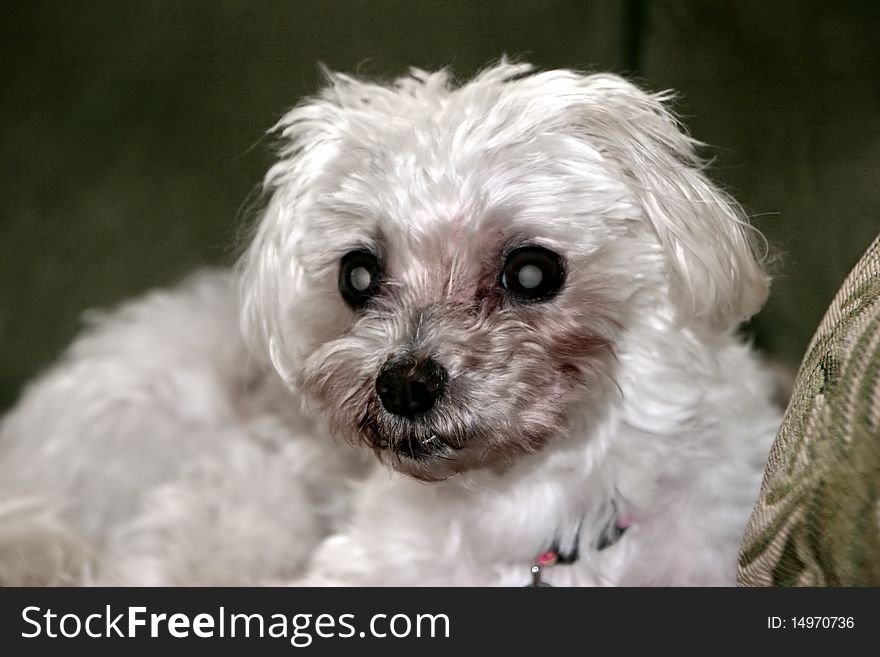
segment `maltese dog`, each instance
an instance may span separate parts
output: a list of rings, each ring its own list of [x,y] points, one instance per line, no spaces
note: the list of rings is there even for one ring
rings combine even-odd
[[[0,583],[243,585],[287,582],[306,585],[733,585],[739,544],[781,415],[773,400],[773,376],[735,330],[765,301],[769,286],[756,246],[760,239],[735,202],[706,178],[696,147],[667,108],[669,94],[649,94],[616,75],[545,71],[504,61],[457,85],[446,72],[415,71],[388,85],[328,72],[324,90],[292,110],[275,127],[283,146],[265,181],[267,201],[246,252],[235,271],[203,271],[172,291],[155,291],[108,314],[87,316],[88,325],[60,362],[30,386],[0,427]]]

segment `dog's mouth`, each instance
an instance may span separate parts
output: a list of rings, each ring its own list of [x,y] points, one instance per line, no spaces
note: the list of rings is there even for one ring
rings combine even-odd
[[[406,436],[393,444],[392,449],[397,456],[419,462],[423,462],[436,458],[445,458],[450,454],[453,448],[439,434],[432,432],[426,436],[414,435]]]
[[[500,472],[511,465],[517,456],[534,452],[550,439],[552,434],[523,434],[520,441],[509,441],[505,444],[498,440],[492,444],[491,435],[479,426],[465,427],[447,427],[450,431],[439,429],[436,423],[425,420],[405,423],[372,412],[368,409],[363,414],[356,425],[356,432],[362,443],[372,449],[379,461],[397,471],[421,481],[432,482],[442,481],[466,471],[484,468],[492,468]]]
[[[429,427],[419,427],[414,430],[402,430],[398,427],[391,431],[386,427],[381,427],[372,414],[368,412],[362,417],[358,427],[360,433],[364,438],[367,444],[377,452],[383,452],[392,454],[399,460],[423,464],[436,459],[448,459],[460,447],[454,445],[444,437],[442,433]]]

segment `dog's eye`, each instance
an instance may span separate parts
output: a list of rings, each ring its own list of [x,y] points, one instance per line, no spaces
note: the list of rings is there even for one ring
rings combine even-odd
[[[521,300],[538,301],[551,298],[559,291],[564,281],[564,271],[560,257],[556,254],[544,248],[535,246],[527,246],[516,249],[509,254],[502,271],[500,281],[501,285]]]
[[[381,280],[381,271],[377,257],[367,251],[354,251],[347,254],[342,258],[340,267],[338,285],[341,296],[352,308],[358,309],[363,308],[378,291]]]

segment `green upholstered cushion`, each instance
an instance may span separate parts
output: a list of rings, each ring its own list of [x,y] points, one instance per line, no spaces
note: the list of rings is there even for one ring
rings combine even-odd
[[[738,582],[745,586],[827,586],[880,585],[880,240],[879,236],[843,283],[811,342],[796,378],[792,398],[770,455],[760,495],[745,534],[740,556]]]

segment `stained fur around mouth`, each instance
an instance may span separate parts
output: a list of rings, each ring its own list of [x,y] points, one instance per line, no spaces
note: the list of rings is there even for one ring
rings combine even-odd
[[[438,433],[426,428],[417,430],[407,434],[397,440],[390,440],[382,431],[374,416],[370,411],[366,411],[359,422],[359,432],[365,439],[368,445],[378,452],[387,450],[392,452],[399,458],[405,458],[415,461],[426,461],[437,458],[446,458],[456,448],[446,440]]]
[[[444,441],[442,437],[435,433],[431,433],[426,439],[420,436],[409,436],[398,442],[394,448],[397,456],[407,458],[416,461],[426,461],[435,458],[444,458],[452,449],[450,445]]]

